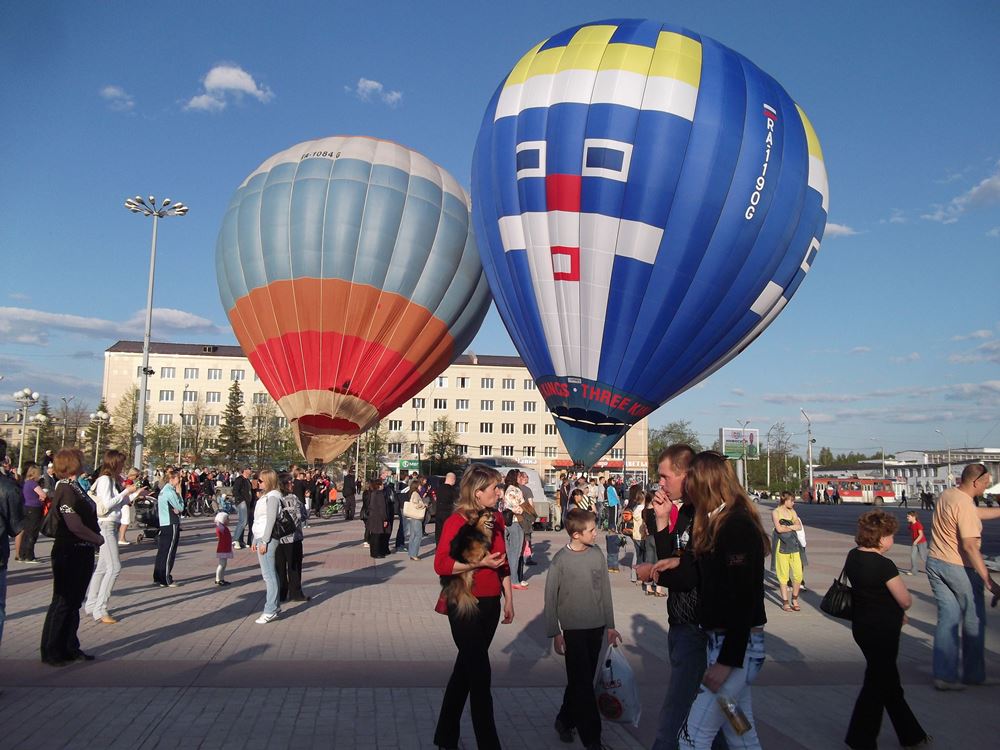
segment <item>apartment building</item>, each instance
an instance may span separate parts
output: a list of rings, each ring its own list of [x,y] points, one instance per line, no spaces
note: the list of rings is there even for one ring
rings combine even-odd
[[[472,460],[490,457],[508,459],[535,470],[548,480],[573,464],[529,372],[518,356],[463,354],[438,377],[382,421],[388,433],[387,462],[407,469],[426,453],[430,432],[437,421],[445,417],[454,428],[460,453]],[[270,398],[246,357],[238,346],[153,343],[150,350],[150,376],[146,395],[150,423],[192,426],[197,418],[207,427],[218,427],[232,381],[238,380],[247,405],[270,403]],[[119,341],[106,351],[102,394],[109,409],[140,382],[142,344],[138,341]],[[594,467],[603,472],[646,476],[648,448],[648,422],[644,418]]]

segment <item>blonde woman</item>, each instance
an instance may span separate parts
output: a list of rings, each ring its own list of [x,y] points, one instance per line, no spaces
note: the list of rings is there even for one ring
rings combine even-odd
[[[265,469],[259,473],[259,483],[262,494],[256,501],[254,509],[252,530],[253,540],[252,549],[256,551],[266,590],[265,608],[261,616],[255,620],[255,624],[267,624],[278,618],[280,589],[275,558],[278,545],[278,539],[272,540],[272,535],[282,497],[279,486],[277,473],[272,469]]]
[[[503,503],[506,527],[505,532],[506,536],[505,540],[512,581],[512,589],[527,589],[528,585],[520,579],[519,570],[519,563],[523,552],[525,536],[522,524],[524,497],[518,481],[519,470],[511,469],[507,473],[503,490]]]
[[[503,595],[503,624],[510,624],[514,618],[509,566],[507,562],[503,518],[495,509],[501,495],[499,488],[500,474],[490,467],[474,464],[463,474],[456,510],[445,522],[435,556],[435,573],[441,576],[452,576],[474,569],[472,593],[478,600],[476,613],[471,617],[461,618],[452,605],[447,610],[450,628],[458,653],[453,671],[446,688],[434,737],[435,746],[454,749],[459,746],[461,718],[467,698],[471,704],[472,723],[480,750],[499,750],[500,746],[493,712],[489,647],[500,619],[500,596]],[[461,528],[479,517],[483,510],[493,512],[492,541],[488,555],[477,564],[463,563],[451,557],[451,544]]]
[[[419,550],[423,535],[423,522],[428,505],[420,494],[421,484],[420,480],[415,479],[409,482],[409,492],[408,497],[403,507],[403,521],[406,527],[406,536],[409,558],[414,561],[419,559]]]

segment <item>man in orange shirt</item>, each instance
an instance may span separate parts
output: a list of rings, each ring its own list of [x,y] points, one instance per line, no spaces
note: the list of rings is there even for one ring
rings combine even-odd
[[[938,620],[934,638],[933,667],[934,685],[937,690],[961,690],[967,685],[987,685],[985,671],[985,610],[984,587],[996,596],[1000,593],[1000,586],[991,578],[980,551],[983,520],[1000,518],[1000,509],[976,507],[973,499],[991,486],[992,478],[985,464],[975,463],[965,467],[958,487],[944,491],[936,504],[933,517],[932,536],[926,571],[937,604]],[[958,665],[961,652],[961,671]]]

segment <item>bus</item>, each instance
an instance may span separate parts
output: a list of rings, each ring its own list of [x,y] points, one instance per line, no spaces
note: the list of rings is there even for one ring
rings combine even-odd
[[[828,489],[831,497],[839,496],[839,503],[858,503],[880,505],[897,502],[893,481],[888,479],[852,476],[854,477],[814,477],[814,496],[817,502],[822,502]]]

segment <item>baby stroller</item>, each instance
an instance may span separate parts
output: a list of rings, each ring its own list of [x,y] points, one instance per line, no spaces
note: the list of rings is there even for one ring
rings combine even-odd
[[[158,509],[158,504],[156,498],[147,496],[139,499],[134,503],[134,514],[137,522],[142,526],[142,530],[136,535],[135,541],[136,545],[146,539],[155,540],[160,531]]]

